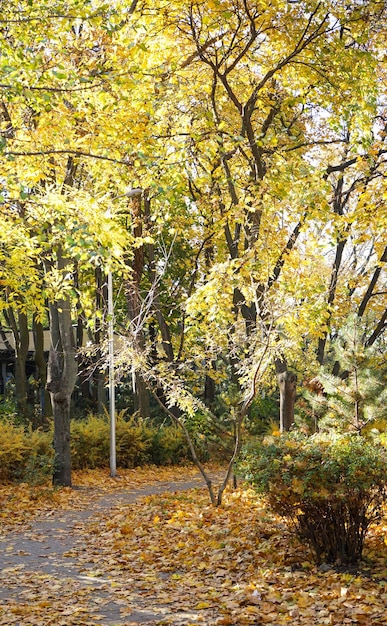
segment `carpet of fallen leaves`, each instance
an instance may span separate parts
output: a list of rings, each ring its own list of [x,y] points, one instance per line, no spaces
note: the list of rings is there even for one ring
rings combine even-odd
[[[130,491],[140,489],[144,486],[173,481],[177,483],[198,476],[198,470],[192,466],[172,467],[174,466],[158,467],[151,466],[147,467],[140,467],[133,470],[120,470],[119,474],[116,479],[110,478],[108,470],[101,469],[74,471],[72,475],[73,488],[66,488],[54,489],[48,484],[33,486],[27,483],[16,483],[0,485],[0,533],[9,530],[26,527],[29,522],[45,513],[60,510],[83,510],[104,494],[118,492],[124,490]],[[215,465],[210,471],[220,471]]]
[[[366,541],[363,563],[358,571],[339,571],[325,566],[315,567],[308,549],[292,536],[284,521],[268,512],[265,501],[243,485],[238,490],[225,492],[223,507],[215,508],[210,505],[206,489],[200,488],[182,492],[167,492],[142,498],[133,504],[119,505],[108,511],[100,511],[77,529],[82,538],[65,556],[90,578],[98,581],[105,595],[103,602],[108,603],[110,593],[121,607],[120,622],[88,620],[86,608],[82,618],[82,606],[90,601],[90,589],[81,591],[68,580],[58,583],[63,604],[60,618],[39,622],[39,614],[46,610],[58,599],[54,591],[35,602],[42,583],[38,576],[31,580],[27,622],[15,611],[16,618],[0,624],[131,624],[130,615],[136,605],[150,611],[156,606],[161,610],[160,619],[151,623],[190,626],[194,624],[237,626],[246,624],[279,626],[285,624],[305,626],[344,625],[387,626],[387,519],[372,528]],[[54,508],[64,511],[88,506],[103,493],[143,487],[151,482],[186,479],[197,474],[194,469],[176,473],[176,468],[151,469],[128,473],[119,481],[114,481],[99,472],[91,472],[75,477],[84,489],[51,492],[19,486],[12,497],[4,486],[0,493],[6,508],[1,513],[8,529],[11,513],[15,525],[31,524],[33,516]],[[21,501],[24,509],[34,507],[34,512],[16,512],[16,504]],[[66,621],[65,606],[69,608],[72,621]],[[78,619],[74,617],[74,603],[78,609]]]

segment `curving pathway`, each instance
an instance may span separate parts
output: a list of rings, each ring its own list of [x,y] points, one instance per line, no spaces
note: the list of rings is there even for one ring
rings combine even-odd
[[[192,624],[202,620],[198,613],[169,614],[166,608],[153,606],[151,596],[144,597],[134,584],[132,590],[127,583],[122,586],[107,578],[101,577],[98,572],[98,562],[94,559],[87,563],[84,544],[91,526],[99,515],[106,515],[111,509],[136,504],[145,496],[166,492],[182,491],[203,486],[203,480],[199,477],[185,481],[163,482],[133,490],[104,495],[91,502],[86,510],[52,512],[43,519],[33,521],[29,530],[12,532],[0,538],[0,626],[32,626],[37,623],[43,626],[98,626],[119,626],[135,624]]]

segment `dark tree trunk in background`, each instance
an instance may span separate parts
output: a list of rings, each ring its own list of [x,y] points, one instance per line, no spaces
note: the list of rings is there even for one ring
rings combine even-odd
[[[18,411],[23,417],[27,417],[28,413],[27,396],[27,385],[26,364],[29,346],[29,336],[27,314],[18,311],[17,320],[13,310],[11,308],[3,312],[7,323],[10,327],[14,336],[15,348],[15,391],[17,407]]]
[[[93,401],[98,414],[103,414],[104,408],[107,404],[107,396],[105,384],[104,373],[101,368],[102,358],[101,346],[102,334],[102,326],[103,322],[106,318],[108,294],[107,291],[107,280],[100,267],[97,267],[95,271],[96,289],[96,310],[101,313],[101,317],[96,316],[94,338],[97,349],[94,359],[93,376]]]
[[[280,431],[285,432],[289,431],[294,422],[294,410],[296,394],[296,389],[297,377],[295,373],[287,369],[286,361],[276,360],[276,370],[280,393]]]
[[[50,394],[46,388],[47,376],[47,365],[44,353],[44,332],[42,324],[34,319],[33,322],[33,331],[35,350],[35,363],[38,371],[39,393],[39,397],[41,409],[41,413],[44,423],[44,418],[47,417],[52,416],[52,412]]]
[[[79,296],[78,297],[76,307],[78,315],[77,317],[76,334],[76,345],[79,355],[79,360],[78,375],[79,379],[78,383],[78,387],[82,401],[81,404],[82,408],[89,410],[93,408],[93,400],[90,383],[90,373],[87,359],[83,356],[81,356],[81,351],[84,346],[84,333],[86,332],[84,320],[82,314],[82,307]],[[74,285],[78,294],[80,293],[79,276],[77,264],[74,264],[74,270],[73,274],[74,278]]]
[[[29,336],[27,314],[19,312],[18,316],[19,328],[18,342],[16,344],[15,384],[18,410],[25,416],[27,416],[28,411],[27,388],[28,384],[26,372],[26,366],[29,344]]]
[[[140,285],[144,267],[144,246],[141,245],[134,248],[133,258],[130,263],[132,270],[132,274],[131,278],[125,281],[125,289],[128,315],[131,325],[132,337],[136,348],[142,353],[145,348],[145,340],[141,304]],[[149,392],[146,384],[140,372],[135,371],[132,373],[134,402],[134,411],[138,413],[141,417],[149,417],[150,413],[150,401]],[[148,211],[147,204],[149,201],[146,196],[145,191],[141,194],[133,198],[132,202],[133,212],[132,216],[133,222],[133,233],[134,237],[139,238],[143,236],[144,216]]]
[[[214,380],[207,373],[205,377],[204,388],[204,401],[206,405],[212,410],[214,408],[215,402],[216,385]]]

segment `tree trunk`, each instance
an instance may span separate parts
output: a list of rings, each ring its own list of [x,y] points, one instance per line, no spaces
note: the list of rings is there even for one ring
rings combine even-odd
[[[72,487],[71,470],[70,430],[70,404],[71,396],[57,392],[56,394],[52,393],[51,395],[53,407],[54,419],[54,440],[55,458],[53,476],[53,485]]]
[[[97,348],[94,358],[93,373],[93,403],[97,411],[97,414],[102,415],[107,404],[107,394],[105,385],[104,374],[101,369],[102,355],[101,350],[102,326],[102,322],[106,317],[106,304],[108,300],[107,282],[106,277],[102,273],[101,268],[97,267],[95,271],[96,289],[96,298],[95,302],[96,310],[102,314],[100,318],[97,314],[95,321],[94,338],[94,342]]]
[[[16,345],[15,383],[16,395],[18,409],[26,418],[28,414],[27,389],[28,384],[26,372],[26,366],[29,344],[29,336],[27,314],[19,312],[18,316],[19,326],[19,340]]]
[[[52,412],[50,394],[46,388],[47,376],[47,364],[44,355],[44,333],[42,324],[34,319],[33,322],[33,330],[35,350],[35,363],[38,371],[39,379],[39,396],[42,418],[52,416]]]
[[[295,373],[288,370],[287,365],[285,361],[277,360],[276,363],[277,378],[280,392],[280,431],[285,432],[289,431],[294,422],[294,408],[295,402],[297,377]]]
[[[71,461],[70,438],[70,415],[71,399],[77,376],[77,368],[75,340],[72,325],[70,299],[67,297],[50,304],[49,308],[50,322],[50,337],[51,341],[48,365],[47,388],[50,393],[54,420],[54,440],[55,458],[53,480],[53,485],[71,486]],[[66,267],[67,263],[58,250],[58,267],[61,271]]]
[[[8,380],[7,375],[7,371],[6,362],[3,361],[1,364],[1,393],[3,397],[5,401],[7,397],[7,382]],[[6,333],[0,323],[0,336],[2,340],[7,351],[8,351],[10,355],[13,351],[12,345],[10,343]]]
[[[204,384],[204,401],[206,406],[213,410],[215,404],[216,384],[213,378],[206,373]],[[216,366],[213,364],[214,368]]]
[[[26,418],[28,413],[27,398],[27,385],[26,366],[29,344],[29,336],[27,315],[19,311],[17,321],[13,310],[4,311],[5,318],[13,333],[15,345],[15,389],[17,408],[20,414]]]
[[[330,308],[335,300],[338,280],[343,258],[344,250],[348,240],[348,226],[347,226],[344,234],[339,235],[336,245],[335,257],[331,271],[330,282],[328,290],[328,294],[327,303],[329,316],[327,320],[327,325],[330,326]],[[333,206],[334,213],[343,217],[345,205],[348,200],[348,195],[343,197],[344,180],[343,176],[340,176],[334,189]],[[318,339],[317,356],[317,360],[320,365],[323,365],[325,356],[325,351],[328,335],[328,330]]]
[[[141,417],[149,417],[150,411],[149,392],[146,384],[142,376],[137,371],[134,375],[133,385],[134,399],[133,397],[134,405],[134,412],[138,414]]]
[[[125,291],[127,306],[128,316],[131,323],[133,341],[138,350],[142,353],[145,348],[145,340],[142,315],[142,307],[140,289],[140,284],[144,266],[144,246],[134,247],[134,254],[132,262],[131,260],[132,278],[125,281]],[[134,410],[143,418],[149,417],[150,413],[150,400],[148,388],[143,378],[139,372],[133,372],[133,382]],[[133,210],[133,235],[137,238],[141,238],[143,233],[143,227],[144,213],[147,213],[149,200],[144,192],[143,196],[134,197],[132,202]],[[143,201],[147,208],[143,210],[142,205]]]

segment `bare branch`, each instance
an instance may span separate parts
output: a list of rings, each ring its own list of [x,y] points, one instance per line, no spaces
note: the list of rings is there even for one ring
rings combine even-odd
[[[21,152],[15,151],[8,151],[4,152],[4,156],[15,156],[19,157],[38,156],[43,156],[53,154],[72,155],[81,156],[89,158],[103,160],[119,164],[128,165],[130,164],[128,160],[122,160],[86,152],[81,151],[77,150],[65,149],[46,149],[48,150],[32,151],[25,151]]]
[[[17,85],[17,88],[23,91],[40,91],[58,93],[69,93],[82,91],[94,89],[99,88],[105,84],[101,81],[100,82],[86,85],[79,87],[59,87],[39,86],[21,85]],[[0,83],[0,89],[10,90],[15,89],[16,85],[14,84]]]
[[[386,309],[383,314],[380,320],[375,329],[371,335],[365,343],[365,347],[369,347],[373,345],[379,336],[384,332],[387,327],[387,309]]]
[[[366,292],[363,298],[358,310],[358,315],[360,319],[362,317],[366,309],[368,303],[373,294],[373,290],[379,278],[382,268],[380,263],[387,263],[387,247],[386,247],[380,259],[378,266],[375,270]]]
[[[278,278],[280,275],[281,271],[286,259],[286,255],[292,250],[295,245],[300,233],[303,224],[304,224],[307,214],[305,213],[302,218],[295,227],[290,236],[277,261],[272,273],[267,282],[267,289],[269,289]]]
[[[159,405],[178,426],[183,432],[187,441],[193,460],[195,464],[198,468],[204,479],[208,489],[211,501],[214,506],[218,505],[217,498],[216,498],[213,490],[212,483],[198,457],[194,446],[188,430],[183,422],[177,417],[173,413],[160,399],[156,392],[153,390],[151,390],[153,396]]]

